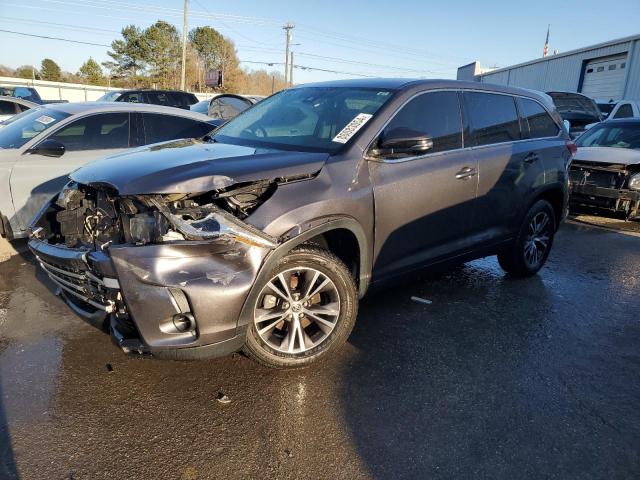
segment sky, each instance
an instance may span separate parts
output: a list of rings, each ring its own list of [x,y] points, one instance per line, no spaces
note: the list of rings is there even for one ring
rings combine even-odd
[[[626,36],[640,33],[640,0],[614,0],[604,9],[602,1],[546,0],[528,1],[468,0],[437,2],[425,0],[367,1],[341,0],[268,0],[189,0],[189,27],[210,25],[232,40],[246,69],[283,70],[285,35],[282,25],[293,22],[294,65],[301,67],[311,67],[322,70],[294,70],[294,83],[302,83],[364,76],[391,77],[455,78],[457,67],[479,59],[483,67],[503,67],[541,57],[548,24],[551,24],[549,50],[563,52]],[[15,68],[26,63],[39,67],[42,58],[52,58],[66,71],[74,72],[91,56],[99,62],[108,60],[108,45],[117,38],[122,27],[129,24],[147,27],[159,19],[173,23],[181,31],[183,0],[0,0],[0,29],[98,44],[85,45],[0,32],[0,64]],[[273,66],[250,62],[275,62]]]

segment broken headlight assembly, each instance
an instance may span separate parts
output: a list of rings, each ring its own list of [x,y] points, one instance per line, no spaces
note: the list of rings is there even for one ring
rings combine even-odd
[[[210,240],[218,238],[238,241],[253,246],[268,248],[273,248],[276,244],[272,238],[212,203],[201,205],[193,200],[159,196],[141,196],[134,199],[122,199],[121,206],[125,231],[131,242],[140,245],[172,241],[197,240]]]
[[[637,174],[632,175],[629,180],[629,189],[638,190],[640,190],[640,173],[635,173]]]

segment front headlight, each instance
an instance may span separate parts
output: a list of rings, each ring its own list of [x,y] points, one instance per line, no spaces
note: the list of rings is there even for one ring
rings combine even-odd
[[[635,190],[640,190],[640,173],[638,173],[631,176],[629,182],[629,188]]]
[[[274,248],[277,244],[274,239],[257,229],[239,220],[232,215],[212,205],[172,210],[166,204],[153,197],[150,201],[175,229],[179,231],[188,240],[207,240],[222,237],[229,238],[253,246],[268,248]]]

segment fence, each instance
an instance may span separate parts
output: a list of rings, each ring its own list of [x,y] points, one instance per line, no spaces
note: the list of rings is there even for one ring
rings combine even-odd
[[[65,100],[70,102],[95,101],[105,93],[109,91],[116,91],[122,89],[100,86],[79,84],[26,79],[11,77],[0,77],[0,85],[7,86],[17,86],[34,87],[38,92],[42,99],[47,100]],[[193,93],[201,100],[210,98],[215,94],[207,93]]]

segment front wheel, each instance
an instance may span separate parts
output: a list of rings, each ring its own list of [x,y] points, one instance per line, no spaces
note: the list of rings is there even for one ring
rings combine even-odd
[[[271,273],[267,282],[262,286],[254,307],[253,320],[248,329],[247,340],[244,349],[247,354],[264,365],[277,368],[292,368],[305,366],[327,356],[346,341],[354,325],[357,314],[357,293],[353,277],[342,261],[329,252],[314,246],[303,246],[294,250],[281,260]]]
[[[556,222],[554,209],[547,200],[538,200],[530,209],[525,216],[516,240],[508,247],[498,253],[498,261],[503,270],[516,277],[526,277],[534,275],[540,270],[546,261],[551,249],[556,229]]]

